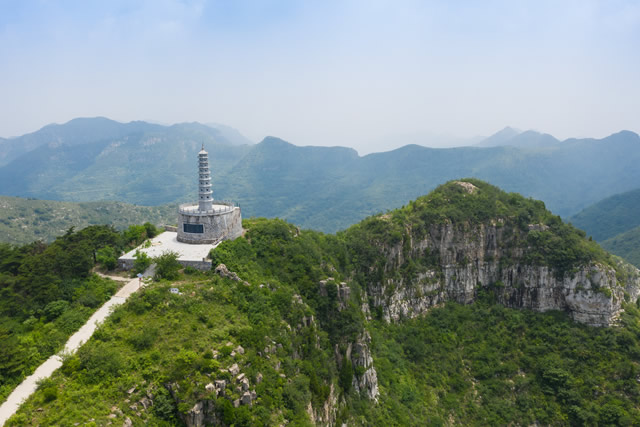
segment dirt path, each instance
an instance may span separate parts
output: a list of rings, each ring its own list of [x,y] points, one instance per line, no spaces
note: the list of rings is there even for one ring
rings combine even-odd
[[[138,277],[130,280],[108,301],[96,311],[82,327],[70,337],[65,346],[63,352],[68,353],[74,353],[92,336],[98,325],[102,323],[111,313],[112,309],[116,306],[124,303],[130,295],[139,290],[141,286]],[[62,366],[61,356],[53,355],[37,368],[33,374],[24,379],[22,383],[16,387],[6,400],[0,407],[0,427],[17,411],[20,406],[37,388],[38,382],[51,376],[55,370]],[[154,274],[155,264],[147,269],[144,274],[145,277],[150,277]],[[104,277],[114,278],[108,276],[100,275]]]

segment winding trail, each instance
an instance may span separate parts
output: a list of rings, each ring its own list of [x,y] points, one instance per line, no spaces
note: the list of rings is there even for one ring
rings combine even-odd
[[[94,333],[98,325],[102,323],[111,313],[113,308],[125,302],[129,296],[136,292],[142,287],[138,278],[134,278],[127,283],[89,318],[87,322],[75,333],[69,338],[62,353],[74,354]],[[52,356],[39,366],[32,375],[25,378],[22,383],[17,386],[0,407],[0,426],[3,426],[8,419],[17,412],[20,406],[37,388],[38,382],[51,376],[53,372],[62,366],[62,358],[57,354]],[[154,273],[156,264],[152,264],[143,274],[144,277],[151,277]],[[112,279],[116,280],[121,279],[113,277]],[[112,277],[101,275],[103,277]]]

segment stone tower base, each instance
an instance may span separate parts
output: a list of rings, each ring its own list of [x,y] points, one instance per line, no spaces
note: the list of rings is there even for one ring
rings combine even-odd
[[[224,240],[232,240],[242,235],[242,221],[240,208],[230,203],[215,201],[211,211],[203,212],[199,211],[197,204],[180,205],[178,216],[177,239],[180,242],[194,244],[214,244]]]

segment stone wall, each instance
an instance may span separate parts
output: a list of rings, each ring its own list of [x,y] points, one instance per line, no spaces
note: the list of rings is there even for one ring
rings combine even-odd
[[[206,215],[179,212],[178,219],[177,238],[179,242],[194,244],[214,244],[222,240],[232,240],[242,235],[242,221],[240,207],[235,207],[231,211]],[[185,224],[203,224],[204,233],[185,233],[182,225]]]
[[[192,267],[198,270],[203,271],[207,271],[211,270],[212,266],[211,260],[205,260],[200,261],[182,260],[177,261],[184,267]],[[120,258],[118,262],[119,262],[119,267],[123,270],[132,270],[135,259],[124,259]]]

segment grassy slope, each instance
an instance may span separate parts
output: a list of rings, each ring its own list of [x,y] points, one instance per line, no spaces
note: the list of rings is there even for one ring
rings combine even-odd
[[[76,292],[76,298],[66,306],[65,310],[58,318],[48,318],[40,309],[40,316],[36,317],[32,316],[21,323],[17,323],[20,319],[4,313],[0,314],[0,344],[11,349],[3,351],[0,360],[1,366],[11,372],[11,376],[1,378],[0,385],[0,402],[4,401],[14,388],[48,358],[62,349],[68,338],[82,326],[96,310],[118,290],[122,283],[94,276],[83,282]]]
[[[153,207],[140,206],[117,202],[89,202],[77,203],[26,199],[14,197],[0,196],[0,242],[16,244],[25,244],[37,240],[51,241],[68,230],[72,226],[79,229],[96,224],[109,224],[119,229],[123,229],[132,224],[139,224],[150,222],[154,224],[176,224],[176,206],[168,205]]]
[[[320,331],[320,348],[294,357],[293,352],[316,342],[313,331],[304,327],[292,333],[282,321],[300,317],[301,313],[288,313],[294,306],[283,297],[291,297],[290,286],[284,285],[277,291],[208,276],[184,277],[179,283],[154,285],[117,310],[77,356],[67,359],[63,368],[28,401],[8,425],[64,425],[95,420],[97,425],[105,425],[113,412],[121,422],[126,416],[142,424],[163,425],[179,424],[174,411],[187,411],[200,399],[211,399],[229,424],[235,421],[236,425],[277,424],[288,418],[295,425],[307,424],[305,402],[326,396],[326,380],[337,381],[325,335]],[[378,406],[350,394],[341,419],[375,425],[442,425],[450,421],[466,425],[493,425],[513,423],[638,425],[640,386],[635,379],[640,373],[640,312],[629,305],[620,328],[601,329],[575,324],[563,313],[536,313],[502,308],[488,299],[470,306],[448,304],[419,319],[391,325],[372,321],[368,326],[373,338],[373,354],[382,392]],[[230,376],[220,370],[237,362],[259,396],[253,407],[230,408],[223,399],[215,399],[203,389],[206,383]],[[181,405],[175,405],[164,390],[163,384],[178,382]],[[257,354],[272,341],[283,346],[268,358]],[[140,402],[148,393],[155,396],[154,405],[144,411]],[[227,353],[239,343],[246,353],[234,358]],[[169,286],[179,286],[183,295],[170,294]],[[240,396],[231,386],[228,390],[231,400]],[[264,380],[256,386],[257,373],[264,375]],[[223,355],[213,360],[212,349]]]
[[[389,242],[401,237],[404,222],[410,220],[418,233],[423,225],[449,219],[482,223],[498,216],[522,224],[538,221],[550,224],[549,234],[533,241],[532,262],[543,262],[565,268],[595,259],[607,263],[611,259],[576,230],[560,222],[538,202],[502,192],[486,183],[471,181],[480,189],[471,197],[456,184],[448,184],[389,216],[391,223],[374,217],[336,236],[298,229],[279,220],[245,220],[246,236],[220,246],[213,253],[214,261],[224,262],[250,285],[208,274],[185,275],[176,283],[161,282],[136,295],[113,315],[78,355],[66,360],[63,369],[41,387],[9,425],[46,424],[70,424],[94,419],[97,425],[106,424],[112,412],[120,422],[125,416],[144,424],[178,424],[176,413],[188,411],[199,400],[209,400],[226,424],[247,425],[280,423],[288,419],[294,426],[307,424],[306,404],[310,401],[318,408],[334,385],[343,402],[337,421],[379,425],[418,425],[456,423],[465,425],[530,424],[573,425],[594,424],[640,425],[640,383],[640,312],[634,304],[627,304],[620,327],[603,329],[573,323],[565,313],[539,313],[506,309],[494,303],[490,292],[479,294],[478,302],[467,307],[449,303],[423,317],[395,324],[363,320],[359,304],[361,273],[375,258],[376,242]],[[355,394],[349,386],[353,374],[334,358],[334,348],[341,349],[364,325],[371,332],[374,363],[380,380],[380,403],[375,405]],[[224,369],[237,362],[259,395],[253,407],[231,408],[229,400],[206,393],[204,386],[215,379],[230,379]],[[338,310],[335,292],[329,285],[326,296],[319,291],[318,280],[331,275],[339,281],[351,278],[351,300],[346,309]],[[178,403],[168,397],[165,385],[178,383]],[[142,411],[140,401],[148,392],[154,396],[154,405]],[[239,343],[246,352],[233,358],[228,354]],[[232,400],[239,396],[233,385],[227,390]],[[552,248],[559,246],[559,253],[574,255],[562,260]],[[170,286],[180,287],[182,295],[169,293]],[[303,320],[313,315],[314,323],[305,327]],[[274,344],[274,352],[267,355],[264,348]],[[257,386],[257,373],[262,373],[265,379]],[[299,293],[304,303],[297,303],[293,295]]]

